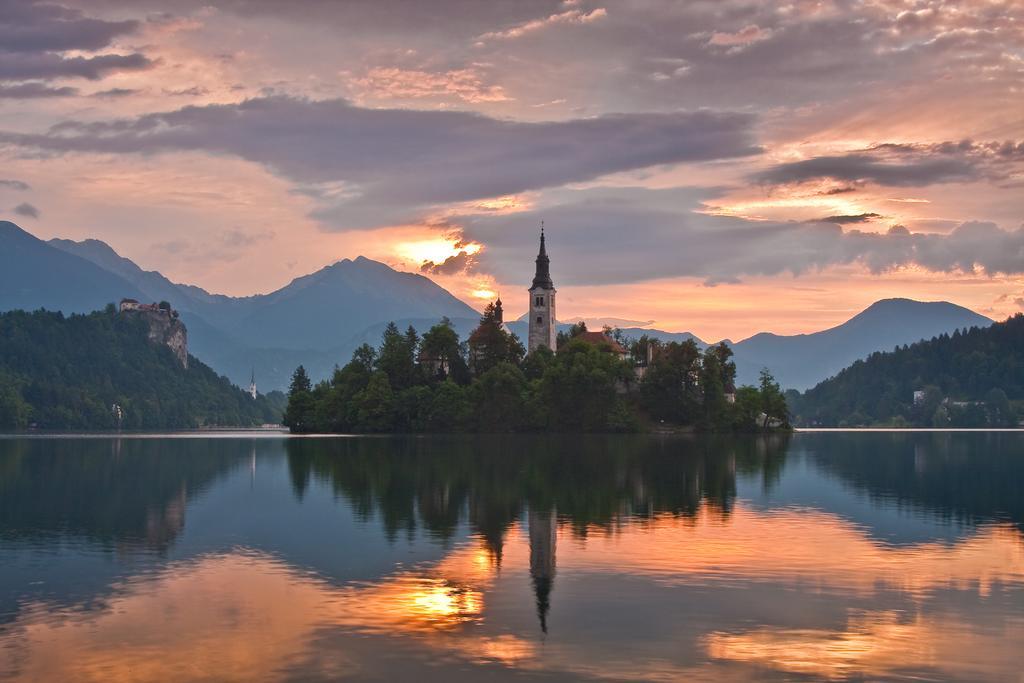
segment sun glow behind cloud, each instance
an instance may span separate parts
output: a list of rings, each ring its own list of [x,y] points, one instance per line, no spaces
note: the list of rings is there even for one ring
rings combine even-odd
[[[473,256],[482,250],[483,245],[474,242],[464,243],[454,237],[440,237],[437,238],[407,241],[396,244],[394,249],[397,256],[409,262],[421,265],[427,263],[440,264],[451,258],[463,253]]]

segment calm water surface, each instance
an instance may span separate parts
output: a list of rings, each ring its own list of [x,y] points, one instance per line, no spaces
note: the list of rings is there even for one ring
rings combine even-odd
[[[21,681],[597,680],[886,679],[996,681],[1024,679],[1024,433],[800,433],[787,438],[285,438],[0,439],[0,680]]]

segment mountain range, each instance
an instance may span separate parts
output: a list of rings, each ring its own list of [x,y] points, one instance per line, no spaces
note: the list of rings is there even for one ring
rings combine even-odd
[[[145,271],[101,241],[39,240],[13,223],[0,220],[0,310],[44,308],[68,313],[93,311],[127,296],[145,301],[167,301],[178,310],[189,331],[190,352],[239,385],[246,385],[254,368],[261,390],[284,389],[294,368],[303,363],[314,380],[328,376],[335,364],[344,364],[359,343],[376,343],[386,323],[393,320],[403,328],[410,324],[422,331],[446,315],[464,340],[479,320],[479,313],[425,276],[396,271],[385,264],[361,257],[339,261],[269,294],[241,297],[213,294],[195,286],[175,283],[156,271]],[[962,328],[991,325],[992,320],[952,303],[890,299],[877,302],[844,324],[820,332],[790,336],[762,333],[733,344],[739,384],[754,383],[761,368],[768,367],[785,388],[805,390],[866,355]],[[644,334],[666,341],[693,340],[704,348],[707,344],[689,332],[671,332],[637,327],[622,329],[629,338]],[[525,340],[526,321],[509,322],[510,329]]]

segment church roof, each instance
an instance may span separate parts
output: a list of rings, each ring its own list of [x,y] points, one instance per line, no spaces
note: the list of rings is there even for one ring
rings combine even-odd
[[[544,230],[542,226],[540,238],[540,246],[538,255],[536,259],[536,270],[531,289],[540,288],[549,290],[554,288],[550,273],[550,260],[546,251]]]

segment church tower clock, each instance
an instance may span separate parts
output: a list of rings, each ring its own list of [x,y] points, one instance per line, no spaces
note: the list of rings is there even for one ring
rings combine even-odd
[[[530,298],[529,315],[528,352],[532,352],[543,345],[554,352],[556,348],[555,290],[550,274],[550,260],[546,252],[544,227],[541,223],[540,247],[536,262],[536,273],[529,291]]]

